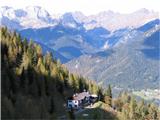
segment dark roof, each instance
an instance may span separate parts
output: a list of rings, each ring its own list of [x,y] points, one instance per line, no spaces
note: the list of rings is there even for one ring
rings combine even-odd
[[[81,92],[83,93],[76,94],[73,96],[73,100],[81,100],[85,98],[85,97],[89,97],[90,96],[89,92]]]

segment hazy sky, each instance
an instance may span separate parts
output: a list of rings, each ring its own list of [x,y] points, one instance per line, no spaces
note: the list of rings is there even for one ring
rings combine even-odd
[[[11,6],[15,8],[22,8],[26,6],[40,6],[44,8],[50,12],[51,13],[61,13],[75,11],[80,11],[87,15],[92,14],[99,13],[97,12],[111,10],[116,12],[125,13],[130,13],[135,11],[141,8],[146,8],[150,10],[159,11],[160,11],[159,7],[160,3],[159,0],[0,0],[0,6]]]

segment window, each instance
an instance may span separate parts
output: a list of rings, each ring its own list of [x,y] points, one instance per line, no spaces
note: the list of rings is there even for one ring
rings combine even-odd
[[[72,106],[73,105],[69,104],[69,108],[72,108]]]

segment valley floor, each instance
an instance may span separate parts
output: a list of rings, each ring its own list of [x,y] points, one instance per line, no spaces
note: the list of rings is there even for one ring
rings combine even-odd
[[[145,89],[147,90],[134,91],[133,94],[142,98],[145,100],[153,102],[159,106],[160,108],[160,90],[158,89]]]

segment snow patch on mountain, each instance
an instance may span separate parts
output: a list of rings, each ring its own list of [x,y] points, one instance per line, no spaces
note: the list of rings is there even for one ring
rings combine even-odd
[[[108,42],[109,41],[106,41],[102,49],[108,49],[110,46]]]
[[[0,8],[0,18],[2,22],[0,23],[3,25],[9,26],[10,27],[14,29],[31,28],[38,28],[50,26],[54,26],[58,24],[58,21],[54,20],[47,11],[42,8],[38,6],[33,6],[35,7],[29,6],[23,9],[15,9],[11,7],[9,7],[5,6]],[[8,20],[6,23],[4,19],[6,19]],[[12,24],[12,27],[11,25],[10,24]]]
[[[119,29],[126,28],[136,28],[152,20],[159,18],[159,14],[158,12],[150,11],[146,9],[141,9],[133,13],[129,14],[122,14],[111,11],[107,11],[101,12],[98,14],[86,16],[82,13],[77,11],[75,12],[66,13],[62,15],[58,14],[51,14],[46,11],[46,10],[39,6],[29,6],[25,8],[21,9],[15,9],[11,7],[5,6],[4,6],[0,8],[0,20],[4,22],[1,22],[1,25],[11,26],[11,27],[16,29],[31,28],[38,28],[51,26],[55,26],[59,24],[61,24],[67,27],[75,28],[79,29],[83,26],[86,30],[90,30],[95,28],[102,27],[110,31],[115,31]],[[4,21],[7,19],[7,22]]]
[[[115,13],[112,11],[107,11],[101,12],[98,14],[89,16],[84,19],[84,21],[86,29],[92,29],[96,27],[103,27],[111,31],[114,31],[123,28],[129,27],[136,28],[152,20],[159,18],[159,14],[158,12],[150,11],[146,9],[141,9],[133,13],[129,14],[125,14]],[[95,22],[90,22],[93,20],[95,20]]]

